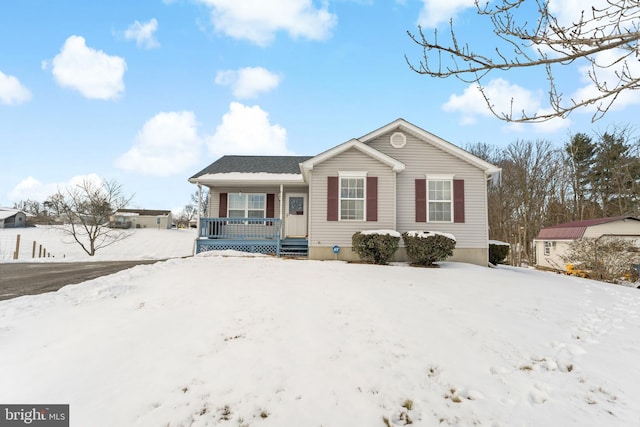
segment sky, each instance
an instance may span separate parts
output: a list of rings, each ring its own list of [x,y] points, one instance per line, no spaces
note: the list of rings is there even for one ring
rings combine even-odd
[[[605,118],[591,124],[592,110],[578,111],[567,118],[535,125],[508,125],[491,115],[473,86],[455,79],[436,79],[411,72],[404,56],[417,65],[423,54],[406,33],[422,26],[428,36],[437,27],[442,38],[446,34],[449,18],[453,18],[459,41],[469,41],[482,49],[495,44],[490,27],[476,15],[472,0],[441,1],[433,0],[323,0],[187,0],[95,1],[62,0],[54,2],[23,0],[2,2],[0,10],[0,206],[11,207],[17,201],[30,199],[42,202],[59,189],[75,185],[84,179],[118,181],[134,208],[177,210],[186,205],[197,188],[186,180],[224,154],[314,155],[353,138],[360,137],[400,117],[461,147],[481,142],[502,147],[521,139],[547,139],[560,146],[575,132],[599,132],[610,126],[633,124],[637,118],[640,93],[624,94]],[[499,107],[516,95],[516,106],[543,112],[547,82],[543,71],[517,73],[494,74],[486,81],[487,89]],[[557,80],[565,94],[590,93],[584,64],[577,63],[560,69]],[[580,7],[603,1],[554,0],[552,4],[562,20],[570,20]]]
[[[640,291],[633,288],[524,268],[506,267],[491,268],[443,261],[438,268],[416,268],[404,263],[382,266],[332,261],[292,260],[231,251],[209,252],[189,257],[194,231],[141,229],[129,238],[104,249],[101,258],[176,257],[151,265],[143,265],[48,293],[0,301],[0,404],[69,404],[71,426],[236,426],[241,427],[356,426],[411,426],[594,426],[625,427],[639,424],[640,373],[636,368],[640,349]],[[67,250],[58,231],[40,227],[22,230],[24,241],[38,239],[57,253]],[[0,230],[0,237],[14,233],[18,229]]]

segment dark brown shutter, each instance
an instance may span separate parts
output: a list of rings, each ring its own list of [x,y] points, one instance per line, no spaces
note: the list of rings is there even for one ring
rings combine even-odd
[[[339,184],[338,177],[333,176],[329,176],[327,180],[327,221],[338,221],[339,199]]]
[[[377,207],[378,181],[378,177],[367,177],[366,181],[367,185],[366,204],[366,221],[377,221]]]
[[[274,218],[275,214],[275,206],[274,202],[275,198],[274,199],[275,194],[271,193],[271,194],[267,193],[269,194],[266,194],[266,213],[265,213],[267,218]],[[270,225],[269,226],[273,225],[273,222],[269,221],[266,225]]]
[[[453,198],[454,220],[455,223],[465,223],[465,208],[464,185],[464,180],[453,180]]]
[[[220,193],[219,196],[219,212],[218,217],[223,218],[227,217],[227,193]]]
[[[426,205],[426,179],[415,179],[415,218],[416,222],[427,222]]]
[[[271,193],[266,195],[266,217],[269,218],[274,218],[275,214],[275,206],[274,202],[275,198],[275,194]]]

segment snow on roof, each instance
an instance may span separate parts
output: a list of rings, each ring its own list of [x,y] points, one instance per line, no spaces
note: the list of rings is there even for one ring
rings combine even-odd
[[[259,172],[255,173],[249,172],[230,172],[228,173],[209,173],[198,176],[195,182],[200,182],[204,183],[208,182],[227,183],[248,183],[260,181],[265,183],[269,182],[284,183],[305,183],[301,173],[277,173]]]
[[[19,213],[24,213],[21,211],[16,209],[8,208],[0,208],[0,219],[4,220],[5,219],[9,218]]]

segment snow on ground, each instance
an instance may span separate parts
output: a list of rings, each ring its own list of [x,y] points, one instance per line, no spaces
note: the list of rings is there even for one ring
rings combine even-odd
[[[98,250],[92,258],[85,253],[80,245],[74,241],[72,237],[62,232],[60,228],[48,226],[10,229],[0,229],[0,263],[9,261],[13,262],[13,255],[16,245],[16,235],[20,234],[19,255],[18,262],[102,261],[111,260],[133,260],[162,259],[193,255],[194,241],[197,236],[195,229],[161,229],[149,228],[125,230],[129,237]],[[42,253],[40,246],[51,256],[44,258],[38,258],[38,253]],[[35,259],[32,258],[35,241]]]
[[[444,263],[437,269],[281,259],[266,256],[250,257],[231,252],[218,252],[137,267],[39,296],[27,296],[0,302],[0,403],[70,403],[72,426],[381,426],[433,426],[640,426],[640,375],[636,365],[640,355],[640,290],[531,270],[502,267],[492,269],[458,263]]]

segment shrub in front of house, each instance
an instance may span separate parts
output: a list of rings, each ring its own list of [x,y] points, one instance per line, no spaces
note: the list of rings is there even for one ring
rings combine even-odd
[[[510,245],[502,242],[492,243],[491,241],[489,244],[489,262],[494,265],[500,264],[504,262],[506,258],[509,253]]]
[[[352,237],[352,247],[363,261],[371,262],[382,265],[388,264],[391,259],[399,247],[400,235],[398,232],[391,230],[372,230],[368,231],[356,232]]]
[[[448,257],[452,256],[456,243],[455,237],[448,234],[432,232],[426,232],[411,231],[401,234],[406,248],[407,255],[412,265],[429,266],[434,266],[436,262],[443,261]]]

